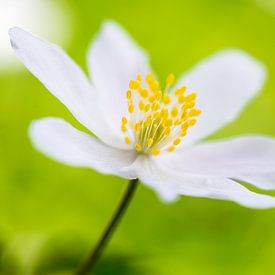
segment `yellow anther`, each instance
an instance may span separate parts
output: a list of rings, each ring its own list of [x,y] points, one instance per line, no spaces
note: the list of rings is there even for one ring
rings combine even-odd
[[[130,104],[128,108],[129,113],[133,113],[134,111],[134,105],[132,104]]]
[[[182,139],[178,138],[174,140],[173,143],[175,146],[179,144],[180,144],[181,140]]]
[[[189,113],[189,116],[192,117],[197,116],[201,114],[201,110],[196,109],[192,109]]]
[[[167,151],[169,152],[173,152],[175,150],[175,146],[171,146],[169,147],[168,147]]]
[[[195,100],[197,95],[195,94],[197,93],[190,93],[192,94],[188,94],[185,98],[185,100],[189,102],[190,101],[194,101]]]
[[[149,138],[148,141],[147,145],[150,147],[153,143],[153,139],[151,138]]]
[[[150,109],[151,105],[150,104],[146,104],[145,108],[145,112],[148,112]]]
[[[178,114],[178,108],[175,106],[174,106],[171,111],[171,113],[172,117],[176,117]]]
[[[140,87],[140,82],[137,80],[131,80],[129,83],[129,88],[133,90],[138,90]]]
[[[197,122],[196,119],[192,119],[188,121],[189,126],[194,126],[196,123]]]
[[[166,108],[162,108],[161,113],[163,117],[163,118],[167,118],[169,115],[168,109]]]
[[[152,81],[154,82],[151,82],[149,86],[153,92],[157,92],[159,88],[159,83],[156,81]]]
[[[192,101],[187,103],[186,102],[185,107],[186,109],[193,108],[195,105],[195,101]]]
[[[162,92],[161,91],[157,91],[155,92],[156,98],[156,99],[161,100],[162,98]]]
[[[174,83],[175,77],[173,74],[169,74],[166,79],[166,85],[172,85]]]
[[[131,99],[132,95],[132,91],[131,90],[127,90],[126,95],[127,99]]]
[[[184,131],[186,131],[188,129],[189,125],[186,121],[185,123],[181,125],[181,129]]]
[[[122,124],[127,124],[128,121],[126,117],[122,117]]]
[[[178,103],[181,104],[185,102],[185,98],[184,95],[179,95],[178,98]]]
[[[127,130],[126,126],[123,124],[121,126],[121,130],[122,132],[126,132]]]
[[[180,125],[183,121],[183,119],[177,119],[174,121],[174,125]]]
[[[149,93],[147,89],[143,89],[143,88],[139,90],[139,92],[140,96],[144,98],[148,97]]]
[[[131,142],[130,138],[129,137],[125,137],[124,141],[125,141],[126,144],[130,144]]]
[[[188,106],[185,106],[188,104],[183,104],[181,107],[182,112],[186,112],[186,111],[188,108]]]
[[[182,131],[180,135],[182,136],[180,137],[182,137],[186,136],[187,132],[186,131]]]
[[[157,99],[157,95],[155,93],[153,96],[152,94],[149,98],[149,102],[151,102],[151,103],[155,101]]]
[[[165,119],[164,125],[167,127],[169,127],[173,125],[173,120],[171,119],[167,119],[166,121]]]
[[[142,150],[142,146],[141,145],[137,143],[136,145],[135,143],[135,148],[137,152],[140,152]]]
[[[163,103],[167,105],[170,104],[171,100],[171,99],[170,95],[166,94],[164,95],[163,96]]]
[[[143,102],[142,99],[139,103],[139,108],[141,111],[144,110],[145,106],[144,100]]]
[[[176,88],[175,95],[178,96],[183,95],[183,94],[186,90],[187,89],[186,86],[182,86],[184,87],[181,87],[177,89]]]
[[[154,82],[154,78],[152,73],[148,73],[146,77],[146,82],[149,86],[150,84],[150,82],[151,84],[153,80]]]
[[[159,112],[155,112],[153,115],[154,119],[159,120],[161,119],[161,113]]]
[[[182,114],[181,118],[184,122],[185,121],[189,118],[189,114],[185,112],[185,113]]]
[[[152,150],[151,153],[156,156],[160,154],[160,150],[156,148]]]
[[[142,77],[141,74],[138,74],[136,79],[140,82],[142,81]]]

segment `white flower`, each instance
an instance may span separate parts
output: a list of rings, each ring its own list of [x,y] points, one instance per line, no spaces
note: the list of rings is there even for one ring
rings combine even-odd
[[[68,123],[59,118],[45,118],[33,122],[30,128],[30,136],[37,149],[60,162],[75,166],[92,168],[104,173],[117,175],[128,179],[139,178],[143,183],[152,188],[165,200],[173,200],[179,195],[184,195],[231,200],[248,207],[259,208],[275,207],[275,198],[250,191],[236,181],[243,181],[265,190],[275,189],[275,140],[269,137],[253,136],[244,136],[213,142],[199,142],[226,124],[232,122],[238,115],[247,102],[255,96],[262,86],[265,78],[265,69],[260,63],[242,51],[232,49],[222,51],[201,62],[186,74],[180,77],[176,84],[172,85],[174,78],[172,74],[168,76],[163,94],[159,92],[159,85],[152,74],[148,64],[148,57],[116,23],[108,21],[104,23],[88,51],[88,62],[91,80],[87,78],[80,68],[57,46],[41,40],[18,28],[10,29],[11,43],[17,55],[29,70],[68,108],[78,121],[98,137],[97,138],[74,128]],[[196,91],[198,110],[195,106],[196,94],[189,91]],[[196,121],[198,115],[198,122],[195,126]]]

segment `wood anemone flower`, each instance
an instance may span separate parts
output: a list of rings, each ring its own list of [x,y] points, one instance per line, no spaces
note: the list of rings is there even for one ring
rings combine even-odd
[[[242,181],[265,190],[275,189],[275,139],[263,136],[249,135],[215,141],[201,141],[235,119],[244,107],[259,91],[264,83],[266,72],[263,65],[243,51],[236,49],[223,50],[205,59],[176,81],[174,75],[168,75],[165,87],[161,87],[150,67],[147,55],[129,36],[119,25],[111,21],[106,21],[103,25],[89,48],[88,55],[89,79],[83,72],[61,48],[38,38],[19,28],[12,28],[9,32],[12,46],[17,56],[30,71],[69,109],[76,119],[95,135],[88,134],[78,130],[60,118],[46,118],[37,120],[32,123],[29,131],[32,142],[38,150],[59,161],[74,166],[92,168],[102,173],[113,174],[129,179],[138,178],[146,185],[154,189],[163,200],[170,201],[181,195],[231,200],[245,206],[255,208],[267,208],[275,206],[275,198],[251,191],[237,181]]]

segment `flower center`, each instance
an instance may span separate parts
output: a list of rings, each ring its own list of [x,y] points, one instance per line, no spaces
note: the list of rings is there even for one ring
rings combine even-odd
[[[187,134],[188,128],[196,124],[196,118],[202,111],[195,108],[196,93],[192,93],[186,94],[187,87],[183,86],[178,88],[171,94],[170,87],[174,82],[175,78],[173,74],[169,74],[166,80],[166,88],[161,92],[159,83],[154,77],[152,73],[148,73],[144,83],[140,74],[136,79],[130,81],[129,88],[126,93],[126,97],[128,104],[128,116],[123,116],[121,122],[121,131],[126,135],[124,140],[126,144],[132,144],[137,152],[141,153],[157,155],[164,151],[171,152],[175,150],[176,146],[180,144],[182,138]]]

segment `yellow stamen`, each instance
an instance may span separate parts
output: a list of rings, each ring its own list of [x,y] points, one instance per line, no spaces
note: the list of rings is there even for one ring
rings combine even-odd
[[[156,156],[160,154],[160,150],[156,148],[152,150],[151,153]]]
[[[169,146],[167,150],[168,152],[172,152],[177,148],[175,146],[171,146],[170,147]]]
[[[189,116],[192,117],[197,116],[201,114],[201,110],[196,109],[192,109],[189,113]]]
[[[170,95],[166,94],[164,95],[163,96],[163,103],[167,105],[171,103],[171,99]]]
[[[178,108],[175,106],[174,106],[171,111],[172,118],[173,116],[175,118],[178,114]]]
[[[187,95],[185,99],[187,100],[185,101],[194,101],[196,98],[196,93],[192,93],[188,95]]]
[[[136,132],[139,132],[141,128],[141,124],[140,123],[136,123],[134,129]]]
[[[145,112],[148,112],[150,109],[151,105],[149,104],[148,103],[145,107]]]
[[[152,95],[149,97],[149,101],[152,103],[153,102],[157,99],[157,97],[154,93],[154,95]]]
[[[144,98],[148,97],[148,93],[149,94],[147,89],[140,89],[139,92],[140,96]]]
[[[158,82],[154,77],[152,73],[148,73],[145,80],[147,85],[145,87],[142,85],[143,81],[142,77],[139,73],[137,77],[129,82],[129,90],[127,90],[126,95],[130,116],[123,116],[121,119],[121,131],[125,133],[124,140],[125,144],[132,144],[138,153],[158,155],[163,151],[169,152],[173,152],[180,143],[182,138],[186,135],[188,130],[196,124],[196,117],[200,115],[201,111],[195,108],[196,93],[185,94],[186,88],[185,86],[178,88],[172,93],[167,93],[176,78],[171,73],[166,79],[166,87],[162,93]]]
[[[133,90],[136,90],[140,88],[140,82],[137,80],[131,80],[129,84],[129,88]]]
[[[184,103],[185,99],[186,98],[182,95],[179,95],[178,98],[178,103],[180,104]]]
[[[169,74],[166,79],[166,85],[172,85],[174,83],[175,77],[173,74]]]
[[[134,111],[134,105],[132,104],[130,104],[128,108],[129,113],[133,113]]]
[[[180,144],[181,140],[182,139],[178,138],[174,140],[173,144],[176,145]]]
[[[126,132],[127,130],[126,126],[123,124],[121,126],[121,130],[122,132]]]
[[[175,92],[175,96],[177,96],[184,95],[182,94],[186,91],[186,87],[185,86],[178,88]]]
[[[135,148],[137,152],[141,152],[142,148],[142,146],[141,145],[137,143],[136,145],[135,143]]]
[[[126,117],[122,117],[122,124],[127,124],[128,121]]]
[[[196,123],[196,119],[192,119],[188,121],[189,126],[194,126]]]
[[[151,107],[153,111],[157,111],[160,107],[160,103],[157,101],[153,103]]]
[[[126,93],[126,95],[127,99],[131,99],[132,95],[132,91],[130,90],[129,89]]]
[[[147,145],[150,147],[153,143],[153,139],[151,138],[149,138],[148,141]]]
[[[142,99],[139,103],[139,108],[142,112],[144,110],[145,106],[144,100],[143,102]]]
[[[125,141],[126,144],[130,144],[131,142],[130,138],[129,137],[125,137],[124,141]]]

